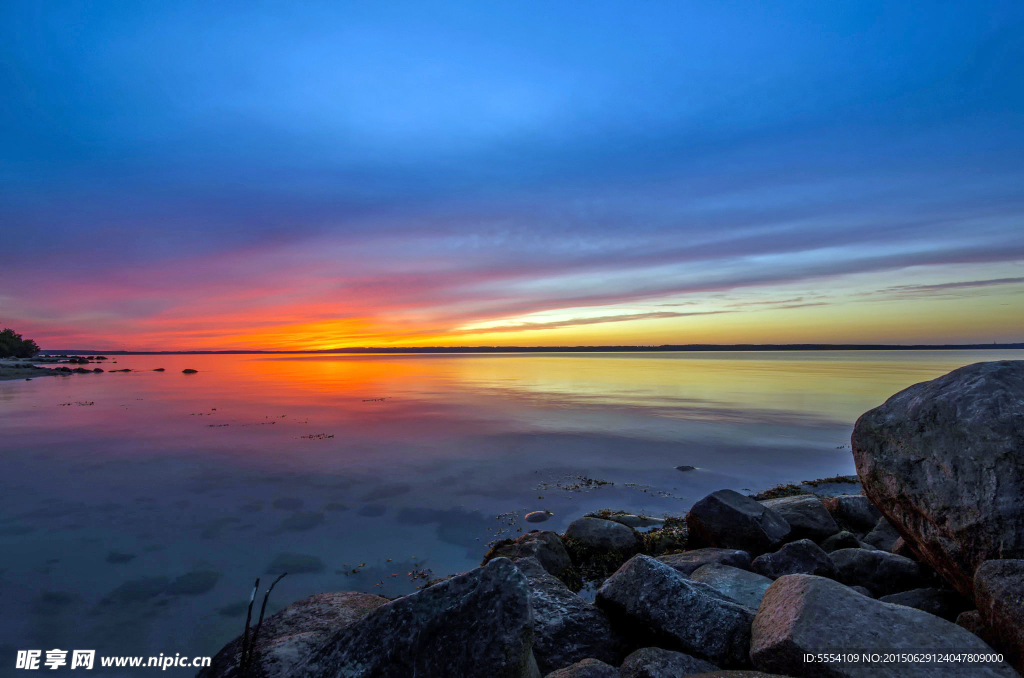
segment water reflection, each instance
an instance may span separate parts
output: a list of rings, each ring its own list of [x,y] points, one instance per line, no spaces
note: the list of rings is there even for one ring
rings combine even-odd
[[[971,362],[1015,357],[1018,352],[823,353],[355,356],[351,355],[121,356],[107,367],[132,371],[0,383],[0,607],[0,657],[25,648],[89,648],[120,654],[211,653],[239,630],[252,578],[287,569],[291,574],[276,588],[272,607],[324,590],[361,590],[399,596],[421,584],[426,571],[439,575],[476,566],[490,539],[534,527],[521,519],[528,510],[552,511],[545,528],[558,530],[588,510],[610,507],[661,514],[683,512],[704,493],[724,487],[757,490],[777,483],[854,471],[847,444],[855,417],[906,386]],[[580,476],[607,480],[612,485],[580,490]]]

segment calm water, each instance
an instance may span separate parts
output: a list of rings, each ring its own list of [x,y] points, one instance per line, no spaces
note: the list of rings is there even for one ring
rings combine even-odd
[[[99,654],[212,654],[244,626],[242,607],[254,579],[283,564],[292,572],[275,590],[271,610],[325,590],[360,590],[396,595],[413,590],[423,569],[440,576],[477,566],[491,539],[535,527],[521,521],[526,512],[545,508],[555,513],[543,527],[558,530],[587,511],[606,507],[678,515],[703,495],[720,487],[752,492],[785,482],[854,472],[848,439],[855,418],[902,388],[972,362],[1022,358],[1022,352],[932,352],[428,355],[424,356],[121,356],[105,367],[138,370],[0,383],[0,675],[13,674],[15,649],[96,649]],[[581,476],[614,484],[581,488]],[[683,463],[698,468],[686,473],[674,469]]]

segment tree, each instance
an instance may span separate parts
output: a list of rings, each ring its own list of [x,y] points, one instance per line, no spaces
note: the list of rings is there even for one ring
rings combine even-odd
[[[37,344],[31,339],[23,339],[21,335],[8,328],[4,328],[0,333],[0,357],[31,358],[38,354],[40,350]]]

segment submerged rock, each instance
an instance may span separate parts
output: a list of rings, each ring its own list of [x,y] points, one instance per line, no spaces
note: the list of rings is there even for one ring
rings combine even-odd
[[[984,560],[1024,558],[1024,466],[1021,462],[1021,442],[1024,436],[1024,360],[970,364],[931,381],[910,386],[858,419],[852,438],[854,459],[867,496],[885,511],[886,517],[911,544],[921,559],[966,596],[973,595],[974,572]]]
[[[382,605],[357,622],[332,635],[330,639],[315,650],[292,674],[293,678],[408,678],[412,676],[486,676],[494,678],[536,678],[540,675],[532,654],[533,624],[529,585],[525,576],[507,558],[497,558],[482,567]]]
[[[775,549],[785,541],[791,531],[788,523],[780,514],[750,498],[731,490],[719,490],[698,501],[685,516],[691,544],[698,546],[741,549],[755,556]]]
[[[285,678],[306,655],[334,634],[387,602],[387,598],[363,593],[342,592],[319,594],[295,603],[266,618],[256,639],[254,661],[250,675],[244,678]],[[243,638],[239,636],[229,643],[214,656],[210,666],[201,670],[196,678],[243,678],[239,671]]]

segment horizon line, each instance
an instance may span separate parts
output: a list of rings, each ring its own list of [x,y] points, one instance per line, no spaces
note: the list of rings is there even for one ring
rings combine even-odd
[[[483,353],[612,352],[761,351],[870,350],[943,350],[1024,349],[1024,342],[1002,343],[986,344],[835,344],[813,343],[781,344],[690,344],[632,345],[548,346],[439,346],[417,347],[352,347],[321,349],[272,350],[264,349],[188,350],[151,350],[41,349],[39,355],[101,354],[122,355],[227,354],[270,354],[387,353],[391,354],[414,353]]]

